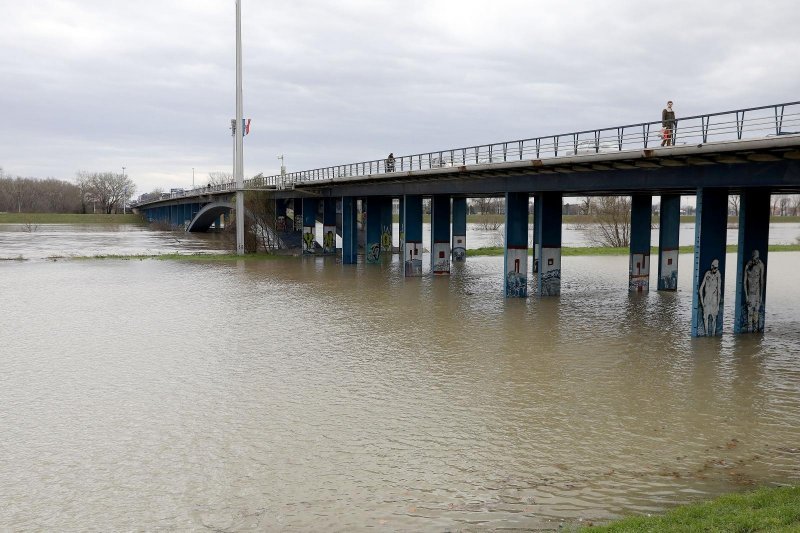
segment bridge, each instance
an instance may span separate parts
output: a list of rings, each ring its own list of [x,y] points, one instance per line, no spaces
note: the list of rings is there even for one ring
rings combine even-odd
[[[398,198],[400,209],[400,244],[406,276],[422,276],[422,198],[431,198],[431,228],[430,273],[448,276],[452,262],[465,261],[467,197],[505,197],[505,238],[504,289],[506,297],[527,297],[531,273],[535,292],[542,298],[561,294],[561,215],[564,196],[623,195],[632,197],[629,290],[642,292],[650,289],[652,196],[661,196],[657,290],[676,291],[678,271],[678,240],[681,195],[696,195],[696,225],[693,290],[692,336],[722,335],[728,194],[739,194],[740,205],[734,333],[763,332],[767,274],[770,203],[771,194],[800,192],[800,101],[744,109],[679,118],[665,128],[661,121],[641,123],[458,148],[332,166],[273,176],[258,175],[244,182],[244,190],[269,192],[279,232],[300,234],[304,253],[340,254],[344,265],[359,261],[359,216],[365,217],[363,261],[376,264],[392,250],[392,204]],[[141,202],[134,206],[150,220],[185,226],[188,231],[205,231],[232,207],[236,183],[182,190]],[[529,198],[533,198],[534,233],[529,243]],[[323,246],[314,242],[317,221],[322,221]],[[533,266],[527,265],[530,244],[534,250]],[[340,251],[334,246],[336,234],[343,238]]]

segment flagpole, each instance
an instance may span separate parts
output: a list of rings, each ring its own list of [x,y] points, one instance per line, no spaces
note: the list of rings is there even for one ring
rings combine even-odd
[[[236,184],[236,239],[237,255],[244,255],[244,220],[245,216],[243,182],[243,144],[244,128],[240,126],[243,118],[242,85],[242,55],[241,32],[241,0],[236,0],[236,113],[235,146],[234,177]]]

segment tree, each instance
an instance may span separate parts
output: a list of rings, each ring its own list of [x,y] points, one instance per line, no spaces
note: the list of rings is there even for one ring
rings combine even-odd
[[[111,172],[97,173],[89,173],[82,171],[77,174],[77,182],[85,201],[93,201],[99,203],[102,209],[106,214],[110,214],[115,208],[119,208],[129,197],[135,193],[136,187],[134,183],[125,175]]]
[[[219,171],[213,172],[208,172],[208,185],[212,186],[222,185],[233,182],[233,177],[231,173]]]
[[[605,196],[603,197],[591,197],[586,206],[590,217],[590,222],[583,231],[591,242],[599,246],[618,247],[628,247],[630,243],[631,197],[613,196]]]
[[[740,202],[740,195],[728,195],[729,210],[729,214],[735,216],[739,216]]]

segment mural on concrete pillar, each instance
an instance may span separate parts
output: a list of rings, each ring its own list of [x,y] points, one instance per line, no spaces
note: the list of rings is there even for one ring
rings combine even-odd
[[[323,226],[323,254],[332,254],[336,252],[336,232],[335,234],[336,226]]]
[[[405,242],[404,251],[404,264],[405,276],[410,277],[422,276],[422,262],[421,255],[422,243],[414,242]]]
[[[448,243],[437,242],[432,244],[432,268],[433,274],[450,274],[450,244]]]
[[[764,322],[764,312],[763,298],[765,286],[765,264],[761,261],[759,250],[755,249],[752,253],[750,260],[745,264],[743,278],[743,303],[745,309],[741,319],[745,322],[742,326],[742,331],[755,332],[763,332]]]
[[[466,236],[462,235],[454,235],[453,240],[452,257],[454,262],[464,262],[466,259]]]
[[[506,297],[521,297],[523,298],[527,296],[527,248],[521,248],[517,249],[507,248],[505,263],[506,267],[505,286],[505,293]]]
[[[382,251],[388,252],[392,252],[392,230],[391,226],[382,226],[381,233],[381,245]]]
[[[649,291],[650,254],[630,254],[629,283],[629,290],[633,292],[645,292]]]
[[[540,296],[556,296],[560,295],[561,268],[560,267],[561,251],[560,247],[556,248],[551,248],[541,247],[541,256],[539,265],[539,274],[541,278],[540,292]]]
[[[697,326],[698,336],[714,336],[722,334],[722,328],[721,317],[723,306],[722,283],[722,274],[719,269],[719,262],[717,258],[711,261],[711,268],[705,273],[698,289],[699,302],[702,313],[698,317],[698,322]]]
[[[286,217],[284,216],[279,216],[277,217],[276,226],[276,231],[281,232],[285,232],[286,230]]]
[[[376,263],[380,261],[381,253],[381,245],[378,241],[373,243],[368,243],[366,249],[366,259],[367,263]]]
[[[294,230],[297,231],[301,231],[303,226],[302,214],[296,214],[294,218]]]
[[[658,281],[658,290],[677,290],[678,270],[678,249],[673,250],[662,250],[660,253],[660,272],[661,276]]]
[[[314,226],[303,226],[302,245],[302,254],[310,254],[314,253]]]

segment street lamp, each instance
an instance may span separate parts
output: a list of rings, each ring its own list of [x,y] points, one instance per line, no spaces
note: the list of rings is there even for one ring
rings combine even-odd
[[[193,166],[192,168],[193,177],[192,182],[192,187],[194,190],[195,186],[195,169]]]
[[[122,166],[123,188],[123,197],[122,201],[123,205],[123,214],[126,214],[126,199],[127,187],[124,183],[125,177],[125,171],[126,167]]]

